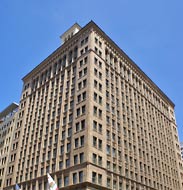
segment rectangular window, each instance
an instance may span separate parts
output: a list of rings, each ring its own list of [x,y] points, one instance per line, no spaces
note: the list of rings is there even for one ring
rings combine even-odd
[[[102,140],[100,138],[98,141],[98,147],[101,151],[102,149]]]
[[[80,129],[80,127],[79,123],[80,122],[76,123],[76,131],[77,133]]]
[[[75,148],[78,148],[79,146],[79,139],[77,137],[75,140]]]
[[[81,136],[80,139],[80,146],[84,146],[84,136]]]
[[[80,171],[79,174],[79,183],[83,182],[83,171]]]
[[[107,178],[107,187],[110,188],[111,184],[111,182],[110,178]]]
[[[94,96],[93,97],[95,102],[97,102],[97,93],[94,92]]]
[[[93,114],[96,115],[97,115],[97,107],[95,105],[93,108]]]
[[[97,147],[97,138],[95,137],[93,137],[93,146],[96,147]]]
[[[73,173],[73,184],[76,184],[77,182],[77,173]]]
[[[82,95],[82,99],[85,100],[86,98],[86,92],[83,92]]]
[[[109,156],[110,153],[110,145],[107,145],[106,147],[106,151]]]
[[[92,158],[92,162],[96,164],[97,162],[97,155],[93,153]]]
[[[64,152],[64,146],[63,144],[60,148],[60,154],[63,154]]]
[[[84,130],[85,128],[85,120],[82,120],[81,123],[81,130]]]
[[[71,148],[71,143],[67,143],[67,152],[70,152]]]
[[[70,166],[70,159],[66,159],[66,168]]]
[[[63,169],[63,161],[60,161],[59,164],[59,168],[60,170]]]
[[[74,155],[74,165],[78,164],[78,155]]]
[[[61,188],[62,186],[62,178],[58,178],[57,180],[58,188]],[[41,190],[40,188],[39,190]]]
[[[65,176],[64,179],[64,186],[68,186],[69,184],[69,176]]]
[[[98,124],[98,129],[99,133],[102,133],[102,124]]]
[[[85,114],[86,109],[85,105],[83,106],[82,106],[81,110],[82,108],[82,114]]]
[[[95,183],[96,183],[96,176],[97,176],[96,172],[92,172],[92,182]]]
[[[98,165],[102,166],[102,157],[100,156],[98,156]]]
[[[80,109],[79,107],[76,111],[78,117],[80,114]]]
[[[82,153],[84,152],[80,153],[80,163],[83,163],[84,161],[84,153]]]
[[[98,174],[98,184],[100,184],[101,186],[102,182],[102,175],[100,174]]]
[[[96,130],[97,130],[97,122],[95,121],[93,121],[93,129]]]
[[[72,134],[72,128],[68,128],[68,136],[69,138]]]

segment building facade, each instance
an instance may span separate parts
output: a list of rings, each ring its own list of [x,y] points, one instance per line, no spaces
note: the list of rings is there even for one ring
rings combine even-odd
[[[7,186],[12,183],[12,178],[14,170],[14,168],[17,152],[18,142],[16,142],[16,138],[17,134],[15,134],[16,118],[17,118],[18,104],[14,103],[12,103],[5,109],[1,112],[0,113],[0,190],[3,189],[3,185]]]
[[[181,151],[181,155],[183,161],[183,142],[181,142],[180,145]]]
[[[18,154],[13,173],[14,177],[8,186],[4,185],[4,189],[13,189],[15,182],[19,184],[22,190],[47,190],[47,185],[46,173],[49,172],[55,180],[61,190],[72,189],[88,190],[101,189],[106,190],[110,189],[117,190],[182,190],[182,181],[180,172],[181,162],[179,144],[174,112],[174,104],[116,44],[92,21],[82,28],[77,23],[62,35],[63,44],[54,52],[22,79],[24,83],[20,103],[16,129],[19,135]]]

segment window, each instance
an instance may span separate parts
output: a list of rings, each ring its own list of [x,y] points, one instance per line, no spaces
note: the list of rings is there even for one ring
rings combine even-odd
[[[72,134],[72,128],[69,128],[68,131],[68,136],[69,138]]]
[[[77,182],[77,173],[73,173],[73,184],[76,184]]]
[[[83,100],[87,99],[86,98],[86,92],[83,92],[82,95]]]
[[[97,122],[95,121],[93,121],[93,129],[96,130],[97,130]]]
[[[84,161],[84,153],[82,153],[84,152],[80,153],[80,163],[83,163]]]
[[[64,179],[64,186],[70,185],[69,184],[69,176],[65,176]]]
[[[47,190],[48,189],[48,185],[47,181],[44,181],[44,190]],[[28,187],[29,189],[31,188],[29,187]]]
[[[97,107],[95,105],[93,108],[93,114],[96,115],[97,115]]]
[[[44,168],[41,168],[41,175],[44,175]]]
[[[85,114],[86,109],[85,106],[86,105],[82,106],[81,110],[82,108],[82,114]]]
[[[79,74],[79,78],[82,77],[82,71],[80,71]]]
[[[102,74],[103,73],[99,72],[99,79],[102,79]]]
[[[79,103],[81,100],[81,94],[77,96],[77,102]]]
[[[78,108],[76,112],[78,117],[80,114],[80,108]]]
[[[102,133],[102,124],[98,124],[98,129],[99,133]]]
[[[81,136],[80,139],[80,146],[84,146],[84,136]]]
[[[87,68],[88,67],[84,68],[83,73],[83,75],[86,75],[87,73]]]
[[[110,153],[110,145],[107,145],[106,147],[106,151],[109,156]]]
[[[98,44],[98,40],[95,36],[95,43]]]
[[[79,183],[83,182],[83,171],[80,171],[79,174]]]
[[[63,144],[60,148],[60,154],[63,154],[64,152],[64,146]]]
[[[42,188],[42,183],[39,183],[39,190],[43,189]]]
[[[79,146],[79,139],[77,137],[75,140],[75,148],[78,148]]]
[[[108,116],[106,116],[106,121],[109,126],[110,123],[110,117]]]
[[[102,149],[102,140],[100,138],[98,141],[98,147],[101,151]]]
[[[98,112],[100,119],[102,116],[102,110],[99,109],[99,114]]]
[[[102,166],[102,157],[100,156],[98,156],[98,165]]]
[[[119,190],[122,190],[122,182],[119,182]]]
[[[112,156],[115,157],[116,157],[116,149],[114,147],[112,150]]]
[[[70,166],[70,159],[66,159],[66,168]]]
[[[110,178],[107,178],[107,187],[110,188],[111,184],[111,182]]]
[[[116,172],[116,164],[113,164],[113,171]]]
[[[62,186],[62,178],[58,178],[57,180],[58,188],[61,188]],[[40,188],[39,190],[41,190]]]
[[[97,147],[97,138],[95,137],[93,137],[93,146],[96,147]]]
[[[114,179],[113,181],[113,189],[116,190],[116,185],[117,183]]]
[[[78,89],[79,91],[82,87],[82,83],[80,83],[82,82],[78,83]]]
[[[79,122],[77,123],[76,124],[76,132],[78,132],[80,128]]]
[[[100,184],[101,186],[102,182],[102,175],[100,174],[98,174],[98,184]]]
[[[102,104],[102,98],[103,97],[99,96],[99,104]]]
[[[96,165],[97,161],[97,155],[93,153],[92,158],[93,163],[95,163]]]
[[[107,161],[107,169],[110,169],[110,161]]]
[[[97,88],[98,83],[95,79],[94,82],[94,87]]]
[[[78,155],[74,155],[74,165],[78,164]]]
[[[81,123],[81,130],[84,130],[85,128],[85,120],[82,120]]]
[[[96,183],[96,176],[97,176],[96,172],[92,172],[92,182],[95,183]]]
[[[70,152],[71,148],[71,143],[67,143],[67,152]]]
[[[94,92],[94,97],[93,97],[95,102],[97,102],[97,93]]]
[[[102,45],[102,42],[100,40],[99,42],[99,46],[101,49]]]
[[[83,79],[83,88],[86,87],[87,82],[86,78],[84,81]]]
[[[60,161],[59,164],[59,168],[60,170],[63,169],[63,161]]]
[[[102,84],[99,83],[99,91],[102,91]]]
[[[84,66],[83,65],[83,60],[81,60],[80,63],[80,67]]]
[[[96,77],[98,72],[97,70],[98,69],[94,68],[94,73]]]

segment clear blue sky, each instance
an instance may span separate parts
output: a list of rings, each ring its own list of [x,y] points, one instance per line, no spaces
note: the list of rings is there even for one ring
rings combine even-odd
[[[152,1],[142,0],[115,0],[111,1],[107,0],[51,0],[33,0],[29,1],[21,0],[1,0],[0,5],[0,79],[1,83],[0,98],[0,109],[1,111],[12,102],[19,102],[22,87],[22,83],[21,79],[38,64],[57,48],[60,44],[59,36],[74,23],[77,22],[83,26],[92,20],[102,28],[140,67],[167,95],[175,104],[175,110],[180,140],[183,141],[183,72],[183,66],[182,62],[183,52],[183,0],[156,0]]]

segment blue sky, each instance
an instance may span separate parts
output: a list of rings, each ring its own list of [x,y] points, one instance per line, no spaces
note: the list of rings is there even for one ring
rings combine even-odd
[[[74,23],[78,22],[82,27],[91,20],[95,22],[126,52],[128,56],[132,58],[137,65],[150,77],[175,104],[175,110],[180,140],[183,141],[183,73],[182,75],[183,67],[182,61],[183,49],[183,13],[182,9],[183,5],[183,0],[153,0],[155,1],[140,0],[136,1],[132,0],[115,0],[111,1],[103,0],[94,0],[90,1],[86,0],[61,0],[33,0],[29,1],[21,0],[1,0],[0,5],[0,65],[1,63],[0,74],[1,87],[0,96],[0,109],[1,111],[12,102],[19,102],[22,87],[22,83],[21,79],[60,45],[60,41],[59,36]]]

